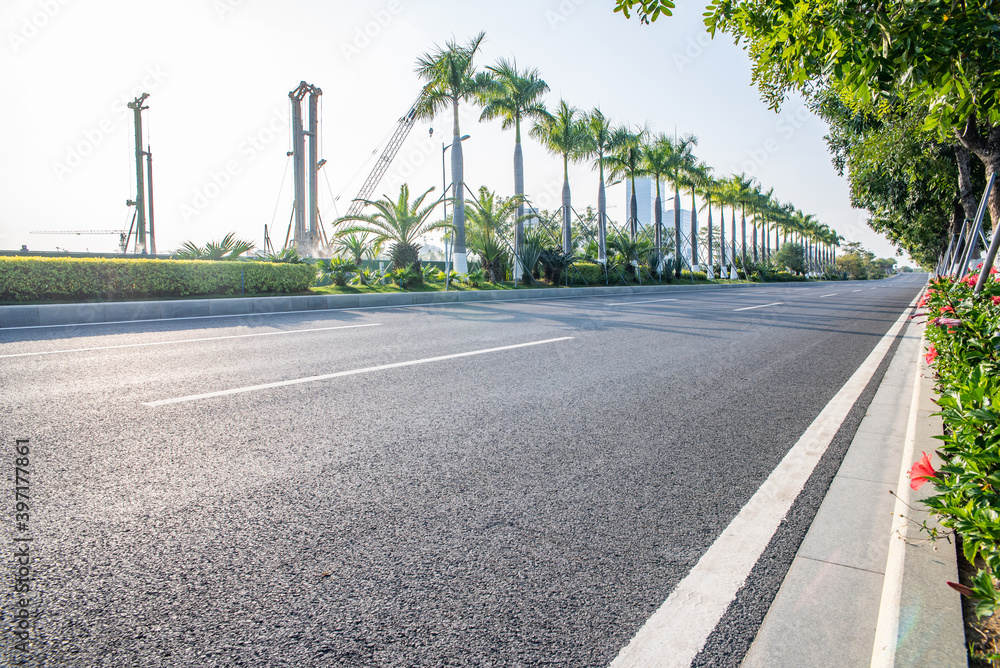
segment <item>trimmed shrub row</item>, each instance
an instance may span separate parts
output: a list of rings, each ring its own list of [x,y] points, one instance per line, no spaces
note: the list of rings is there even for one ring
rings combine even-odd
[[[24,302],[49,300],[126,299],[180,297],[217,294],[221,295],[300,292],[306,290],[315,278],[315,266],[304,264],[277,264],[261,262],[232,262],[106,258],[69,258],[13,257],[0,257],[0,301]]]

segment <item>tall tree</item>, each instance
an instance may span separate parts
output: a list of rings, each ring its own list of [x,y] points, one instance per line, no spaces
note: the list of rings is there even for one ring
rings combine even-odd
[[[658,254],[661,253],[662,243],[662,205],[660,184],[663,177],[672,167],[673,146],[668,136],[660,132],[649,142],[641,145],[641,162],[640,169],[642,174],[653,178],[655,185],[654,218],[654,244]],[[658,271],[663,259],[658,258]]]
[[[450,107],[453,111],[452,180],[454,207],[454,250],[455,270],[461,273],[467,272],[464,193],[464,166],[459,117],[459,102],[475,100],[490,84],[489,76],[475,71],[474,58],[486,34],[481,32],[466,44],[460,45],[453,40],[446,43],[444,48],[435,46],[435,50],[424,54],[418,58],[416,72],[427,84],[424,89],[424,95],[416,111],[417,118],[433,118],[437,113]]]
[[[395,201],[386,195],[377,200],[359,200],[365,205],[360,214],[337,218],[337,224],[354,221],[355,225],[345,226],[341,229],[341,234],[362,233],[371,233],[375,244],[391,243],[390,252],[394,268],[403,269],[411,267],[420,274],[419,249],[418,239],[432,231],[451,228],[450,224],[444,221],[430,221],[429,216],[442,200],[437,200],[425,205],[424,201],[435,188],[431,188],[411,202],[408,184],[403,184]]]
[[[516,256],[520,255],[523,242],[524,196],[524,172],[521,142],[521,119],[544,119],[548,114],[540,99],[550,88],[541,78],[537,69],[518,70],[515,60],[501,59],[494,65],[486,68],[490,74],[490,84],[481,95],[482,111],[480,120],[502,119],[501,129],[515,129],[514,165],[514,197],[520,197],[517,204],[514,247]],[[515,275],[520,275],[520,268],[515,266]],[[520,261],[515,257],[515,265]]]
[[[610,122],[598,108],[594,108],[584,119],[584,127],[589,135],[591,151],[590,157],[594,158],[594,166],[599,172],[598,213],[598,242],[599,246],[598,259],[602,264],[607,261],[607,231],[606,227],[607,213],[605,185],[605,156],[616,148],[616,135]]]
[[[669,166],[664,179],[674,186],[674,226],[676,259],[675,264],[675,276],[680,279],[681,273],[681,246],[680,219],[680,188],[686,184],[686,177],[693,166],[698,162],[691,149],[698,144],[697,137],[691,134],[687,134],[677,138],[667,138],[670,151]]]
[[[634,241],[637,235],[638,219],[635,177],[643,174],[643,153],[642,149],[647,133],[645,128],[633,130],[623,127],[615,130],[612,137],[613,151],[604,158],[604,164],[608,167],[610,179],[630,180],[631,190],[629,221],[630,238]]]
[[[536,121],[530,132],[552,154],[563,157],[564,177],[562,193],[563,227],[563,252],[568,255],[572,252],[571,209],[571,194],[568,177],[568,166],[570,161],[576,161],[586,156],[590,151],[589,136],[579,116],[579,110],[562,100],[554,114],[548,115]]]

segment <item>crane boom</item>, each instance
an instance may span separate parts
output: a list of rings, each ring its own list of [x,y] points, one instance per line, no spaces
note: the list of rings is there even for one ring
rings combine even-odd
[[[424,88],[405,115],[399,119],[396,129],[366,180],[348,210],[347,216],[355,216],[361,211],[363,204],[360,200],[369,199],[375,189],[399,151],[415,122],[417,109],[427,93]]]
[[[94,235],[117,234],[124,234],[126,230],[72,230],[62,231],[40,230],[35,231],[31,231],[30,234],[59,234],[64,235],[68,234],[83,235]]]

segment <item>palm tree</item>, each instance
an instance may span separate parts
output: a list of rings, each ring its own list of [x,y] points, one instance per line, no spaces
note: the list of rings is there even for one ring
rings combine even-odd
[[[699,257],[697,244],[698,240],[697,208],[695,197],[707,175],[709,168],[705,162],[689,164],[682,177],[682,182],[692,198],[691,219],[691,260],[692,270],[696,269],[699,263]]]
[[[501,58],[496,65],[486,67],[490,74],[491,83],[481,94],[483,109],[479,120],[502,119],[501,129],[515,128],[514,169],[514,195],[522,197],[517,206],[517,222],[515,226],[515,264],[518,264],[523,242],[524,196],[524,174],[521,144],[521,119],[542,119],[549,115],[544,106],[539,100],[541,96],[549,90],[549,86],[541,79],[537,69],[519,71],[515,62]],[[520,269],[515,266],[515,273],[519,275]]]
[[[563,226],[563,252],[568,255],[572,252],[571,221],[571,196],[568,178],[568,165],[571,159],[575,162],[585,156],[590,150],[589,137],[581,121],[578,117],[579,109],[570,106],[562,99],[556,113],[537,120],[530,131],[531,136],[536,137],[551,154],[563,156],[564,180],[562,192]]]
[[[654,219],[654,245],[657,252],[661,253],[662,241],[661,233],[662,223],[662,205],[660,184],[663,176],[671,169],[672,145],[668,136],[661,133],[654,137],[652,141],[641,146],[642,163],[640,168],[642,174],[653,177],[655,184]],[[658,259],[658,269],[662,264],[662,260]],[[635,191],[633,187],[633,198]]]
[[[670,167],[664,179],[672,184],[675,190],[674,205],[675,257],[675,276],[679,279],[681,275],[681,267],[682,263],[680,258],[681,248],[680,219],[680,189],[684,182],[685,176],[692,166],[696,164],[696,158],[693,154],[692,147],[697,145],[698,139],[691,133],[668,141],[671,148],[670,161]]]
[[[642,145],[647,132],[644,128],[633,131],[625,127],[615,129],[612,133],[610,154],[604,157],[603,162],[609,170],[608,179],[629,179],[631,186],[630,214],[629,218],[630,236],[633,240],[637,234],[637,202],[635,184],[635,176],[643,174]]]
[[[496,283],[504,280],[508,254],[503,242],[511,224],[511,219],[523,205],[524,199],[523,195],[516,195],[510,199],[499,198],[484,185],[478,189],[478,198],[469,202],[467,214],[470,224],[468,228],[469,247],[477,252],[488,281]],[[523,223],[523,214],[514,218],[516,224]]]
[[[223,238],[221,242],[207,242],[204,249],[189,241],[182,244],[181,248],[172,255],[176,259],[193,259],[215,261],[235,261],[240,255],[251,250],[255,247],[252,242],[236,239],[235,233],[231,232]]]
[[[733,191],[734,202],[739,205],[741,213],[741,254],[743,267],[747,263],[746,241],[746,207],[752,203],[755,190],[754,191],[755,180],[743,173],[737,175],[733,175],[731,185]],[[735,226],[735,214],[734,216],[734,228]],[[735,228],[734,230],[734,240],[735,238]]]
[[[607,257],[607,233],[606,224],[607,214],[604,167],[606,154],[615,149],[615,143],[616,135],[609,120],[603,114],[598,107],[584,117],[583,124],[589,135],[591,150],[590,157],[596,158],[594,165],[599,171],[598,216],[598,261],[605,264]]]
[[[452,178],[454,193],[454,258],[456,271],[467,273],[466,246],[464,216],[464,172],[462,146],[459,119],[459,102],[475,99],[489,84],[489,78],[484,74],[476,72],[473,60],[486,34],[481,32],[465,45],[459,45],[454,40],[447,42],[444,49],[435,46],[435,51],[423,54],[418,58],[416,72],[427,84],[422,98],[416,109],[416,118],[432,118],[439,112],[449,107],[453,109]]]
[[[341,232],[336,235],[336,238],[332,245],[334,252],[345,255],[351,258],[356,265],[361,266],[364,259],[374,259],[378,254],[380,250],[379,246],[370,240],[367,233],[360,233],[358,232],[346,233]]]
[[[428,233],[440,229],[450,229],[451,225],[445,221],[428,222],[430,215],[441,200],[424,205],[424,201],[434,188],[430,188],[417,198],[411,202],[408,184],[403,184],[400,189],[399,198],[394,201],[386,195],[377,200],[358,200],[365,205],[364,211],[369,208],[374,209],[373,213],[360,213],[339,218],[335,223],[355,222],[364,224],[348,226],[342,229],[342,234],[361,233],[369,233],[373,235],[373,243],[378,244],[391,243],[390,255],[394,269],[412,268],[417,274],[421,273],[419,257],[420,245],[415,241]]]
[[[713,227],[712,206],[713,198],[716,198],[722,186],[711,174],[712,168],[703,162],[699,166],[700,179],[696,187],[706,202],[701,209],[708,208],[708,263],[708,278],[714,278],[713,247]],[[723,267],[725,258],[724,251],[725,244],[724,229],[724,217],[722,223],[720,241],[720,274]]]

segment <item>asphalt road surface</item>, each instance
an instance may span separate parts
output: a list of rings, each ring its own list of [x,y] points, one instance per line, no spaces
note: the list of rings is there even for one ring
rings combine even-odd
[[[906,275],[878,282],[776,285],[647,295],[442,305],[0,331],[0,389],[5,545],[31,538],[30,652],[17,651],[8,629],[21,595],[14,596],[17,559],[5,548],[1,585],[6,659],[47,666],[606,666],[685,576],[917,294],[926,277]],[[15,524],[15,439],[30,439],[30,518]],[[750,625],[725,642],[710,642],[698,660],[707,666],[737,662],[757,627]]]

